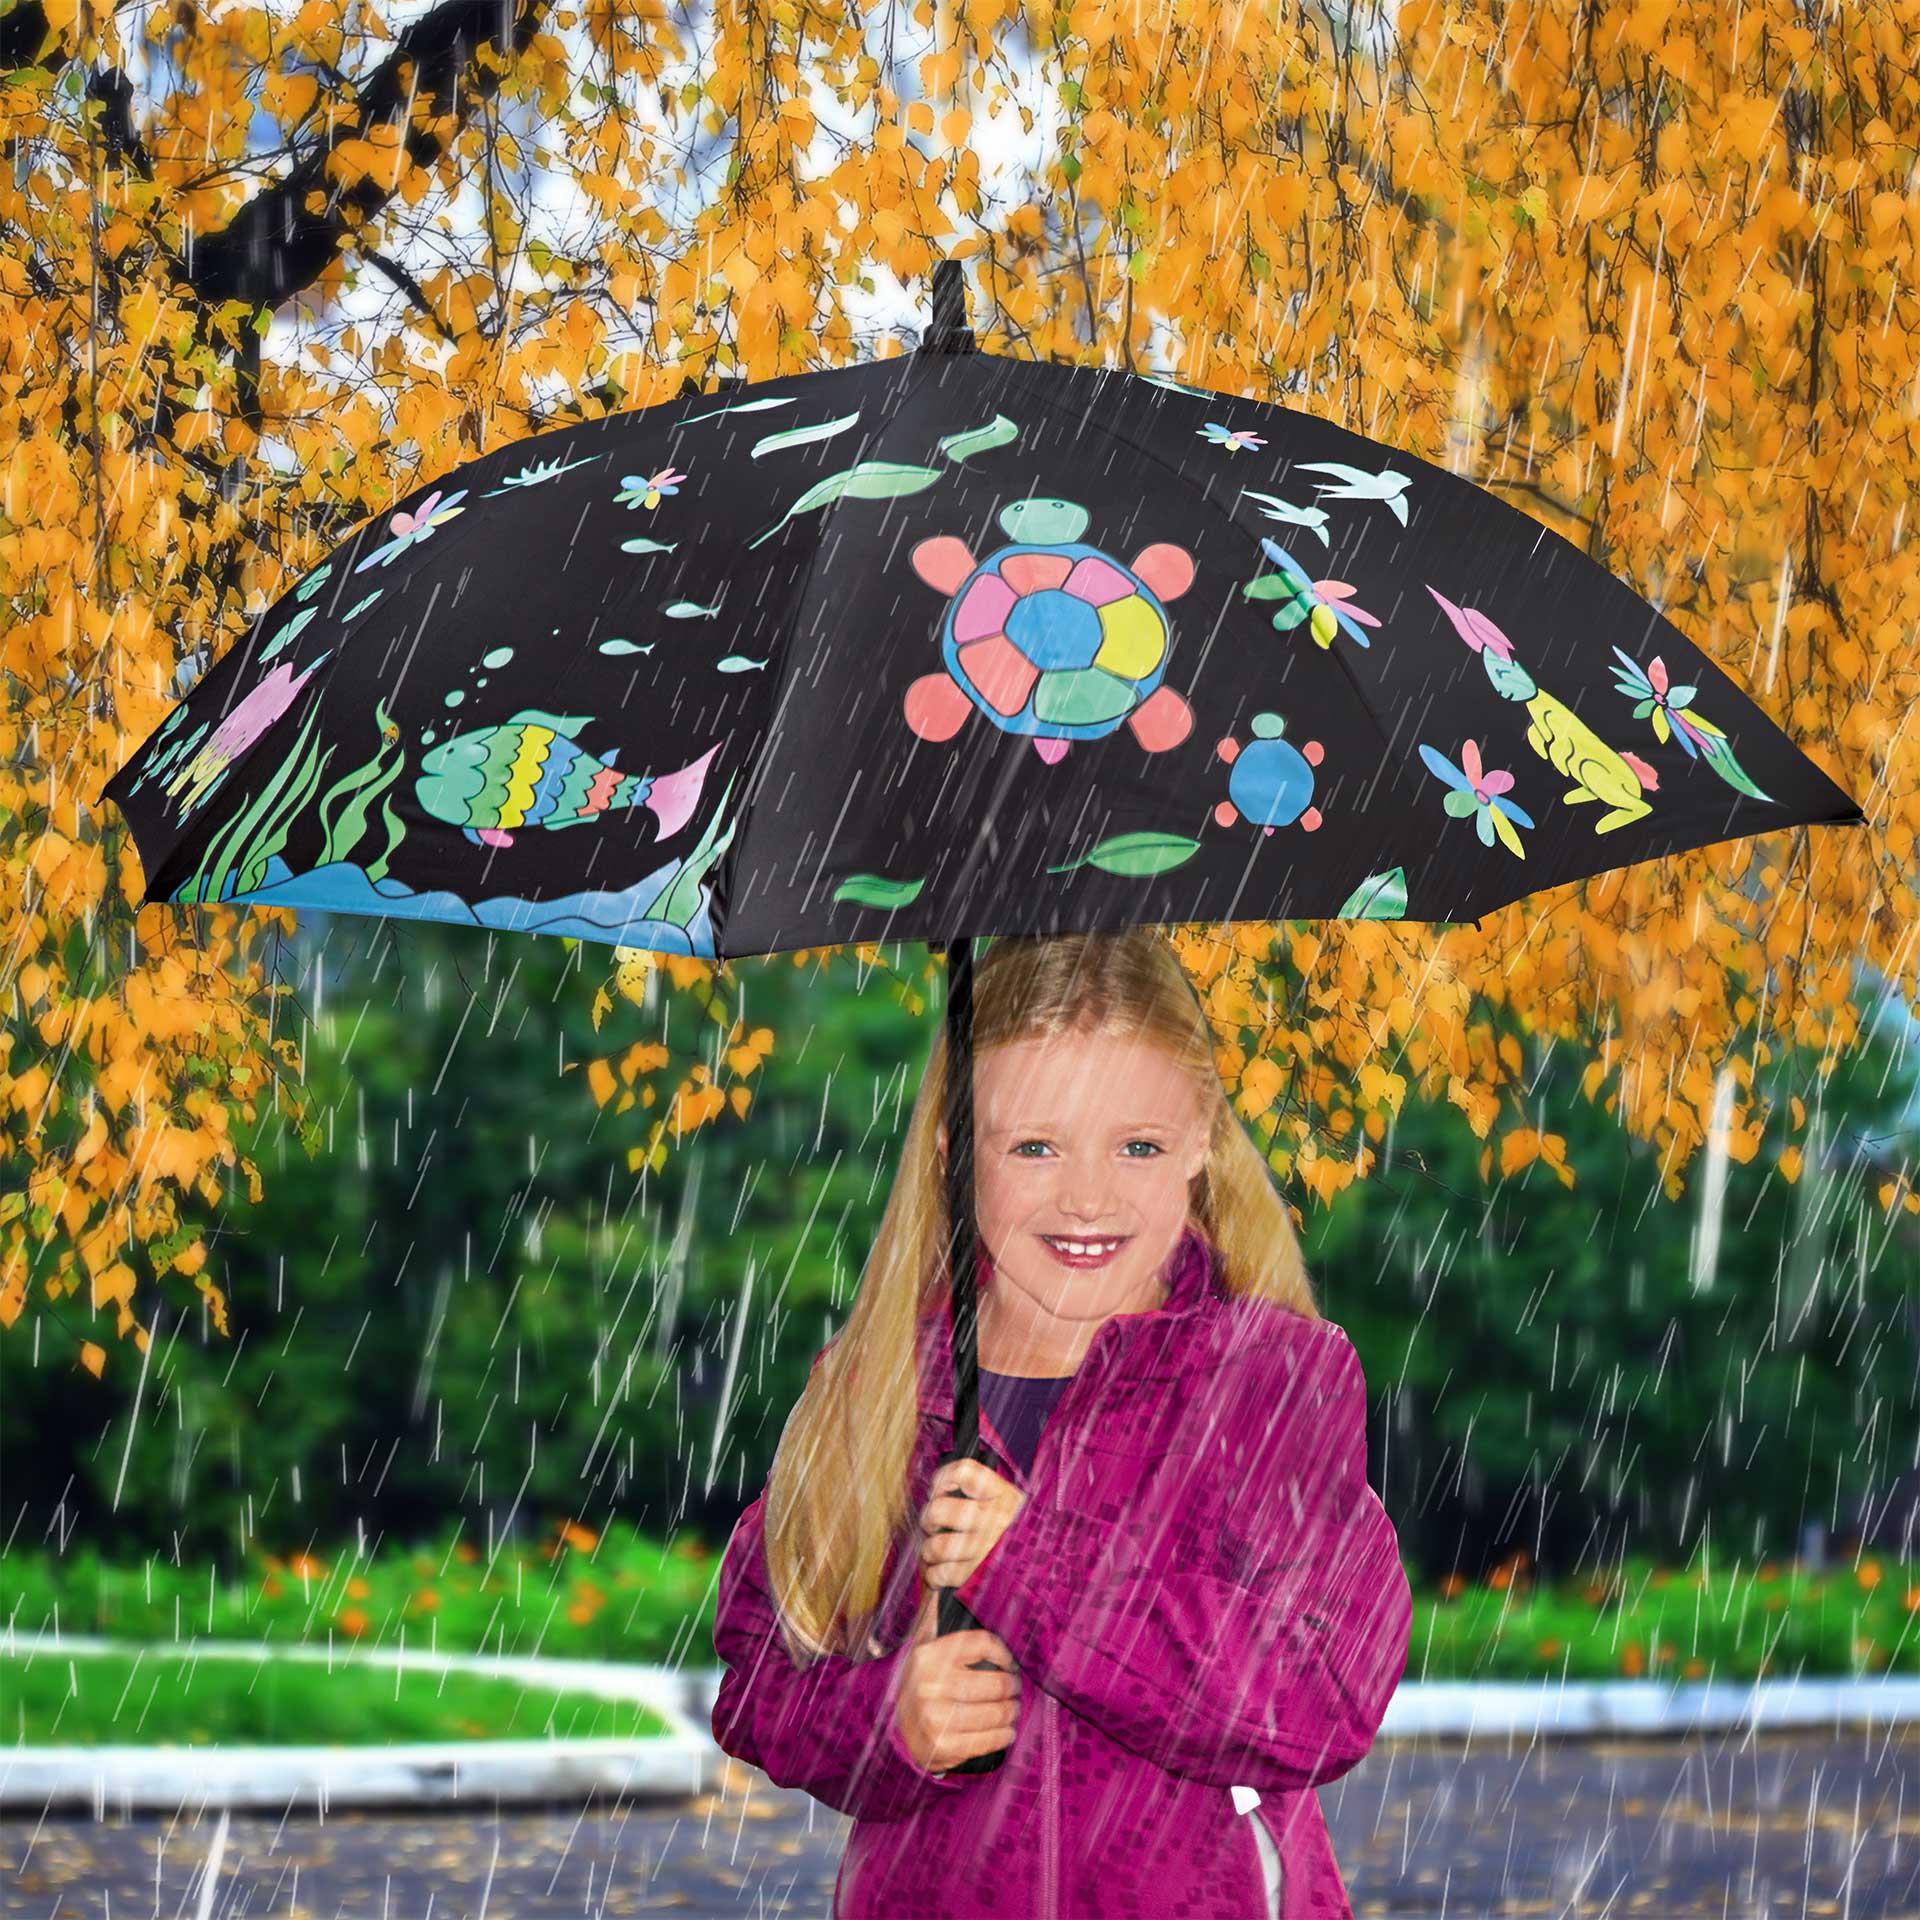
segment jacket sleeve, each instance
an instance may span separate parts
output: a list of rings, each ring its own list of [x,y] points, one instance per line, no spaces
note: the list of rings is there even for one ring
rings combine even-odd
[[[1393,1526],[1366,1480],[1365,1384],[1358,1356],[1345,1334],[1328,1322],[1276,1372],[1270,1362],[1226,1361],[1227,1392],[1208,1403],[1196,1470],[1229,1476],[1203,1522],[1178,1512],[1114,1511],[1086,1501],[1030,1499],[958,1592],[974,1616],[1001,1636],[1025,1675],[1113,1738],[1170,1771],[1216,1784],[1291,1791],[1336,1779],[1365,1757],[1408,1660],[1412,1601]]]
[[[796,1665],[779,1631],[765,1566],[762,1493],[739,1519],[723,1556],[718,1583],[715,1647],[724,1669],[710,1719],[714,1738],[724,1752],[761,1769],[779,1786],[803,1789],[829,1806],[862,1820],[897,1820],[946,1794],[962,1791],[970,1776],[952,1778],[920,1768],[900,1738],[893,1711],[909,1641],[888,1653],[862,1659],[830,1654]]]

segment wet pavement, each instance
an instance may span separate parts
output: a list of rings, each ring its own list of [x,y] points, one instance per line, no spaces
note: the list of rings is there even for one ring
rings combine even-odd
[[[1920,1920],[1920,1727],[1830,1737],[1719,1735],[1687,1741],[1386,1742],[1320,1797],[1356,1915],[1365,1916],[1678,1916],[1837,1915],[1849,1920]],[[0,1822],[0,1912],[49,1920],[133,1920],[133,1916],[219,1916],[221,1920],[528,1920],[659,1914],[824,1920],[849,1824],[844,1817],[732,1764],[714,1792],[689,1800],[479,1813],[362,1812],[326,1817],[199,1819],[51,1817]],[[221,1854],[211,1890],[204,1874],[217,1837]]]

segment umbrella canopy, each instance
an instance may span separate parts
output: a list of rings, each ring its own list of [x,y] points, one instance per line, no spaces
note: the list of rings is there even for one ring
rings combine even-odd
[[[150,901],[247,900],[550,932],[719,958],[846,942],[1292,918],[1469,919],[1537,889],[1664,854],[1802,823],[1860,821],[1861,809],[1674,626],[1570,543],[1453,474],[1300,411],[1123,373],[980,354],[951,303],[917,353],[658,405],[504,447],[438,478],[360,529],[256,621],[106,786],[136,836]]]
[[[135,833],[150,901],[254,901],[552,933],[717,959],[868,940],[922,939],[947,949],[949,1271],[955,1376],[954,1456],[978,1447],[970,1006],[973,937],[1311,917],[1467,920],[1538,889],[1665,854],[1808,822],[1860,822],[1860,808],[1669,622],[1567,541],[1445,470],[1293,409],[1116,372],[982,355],[965,327],[958,265],[936,269],[934,326],[915,354],[672,402],[540,435],[462,465],[359,529],[220,659],[106,786]],[[942,1588],[940,1631],[978,1623]]]

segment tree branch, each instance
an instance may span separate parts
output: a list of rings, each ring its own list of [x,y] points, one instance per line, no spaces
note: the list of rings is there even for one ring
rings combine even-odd
[[[411,124],[413,101],[424,101],[426,118],[463,120],[473,103],[496,94],[502,74],[473,64],[477,47],[490,43],[509,60],[524,51],[544,23],[549,0],[514,0],[511,44],[501,46],[501,21],[507,0],[445,0],[443,4],[401,32],[390,56],[362,85],[348,108],[332,117],[325,136],[296,151],[292,168],[250,199],[227,227],[209,236],[189,236],[185,260],[169,255],[175,272],[209,306],[236,299],[256,308],[281,305],[317,280],[355,231],[385,208],[397,190],[367,175],[345,190],[327,172],[328,157],[345,141],[368,138],[376,127],[398,126],[408,158],[424,168],[446,150],[440,138]],[[23,0],[0,18],[0,71],[38,63],[56,71],[71,57],[52,32],[42,0]],[[107,103],[103,119],[109,159],[121,159],[151,179],[151,161],[132,123],[132,85],[115,69],[90,76],[88,94]],[[344,209],[350,204],[359,218],[350,224]]]

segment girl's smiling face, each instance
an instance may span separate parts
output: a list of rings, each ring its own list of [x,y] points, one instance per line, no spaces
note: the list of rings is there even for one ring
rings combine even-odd
[[[1164,1052],[1144,1041],[1093,1032],[1001,1044],[975,1061],[975,1183],[978,1232],[993,1261],[993,1281],[980,1302],[983,1350],[991,1333],[1003,1357],[1073,1369],[1101,1324],[1115,1314],[1151,1311],[1163,1298],[1161,1274],[1189,1219],[1191,1184],[1205,1165],[1210,1128],[1194,1086]],[[1099,1264],[1075,1264],[1055,1250],[1058,1242],[1116,1241],[1118,1250]],[[937,1134],[944,1159],[945,1124]]]

